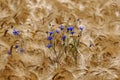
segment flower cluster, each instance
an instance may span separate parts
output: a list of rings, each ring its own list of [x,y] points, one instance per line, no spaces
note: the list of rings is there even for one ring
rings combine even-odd
[[[19,50],[20,53],[23,53],[24,51],[24,49],[17,44],[15,44],[14,49]],[[20,31],[15,29],[12,31],[12,32],[14,36],[18,36],[20,33]],[[13,54],[12,53],[12,51],[10,50],[6,53],[9,55]],[[12,48],[13,48],[13,47],[12,46]]]
[[[61,25],[60,25],[59,29],[61,30],[56,29],[58,30],[51,31],[47,33],[48,35],[47,40],[51,42],[48,44],[47,45],[48,48],[51,48],[53,45],[52,41],[54,38],[55,40],[54,35],[61,35],[61,40],[65,42],[65,41],[67,37],[66,33],[67,34],[68,33],[72,35],[76,34],[75,33],[74,28],[74,26],[69,26],[66,28],[65,26]],[[84,27],[80,26],[79,29],[81,31],[83,31]]]
[[[52,46],[51,41],[53,40],[53,36],[54,32],[52,31],[48,32],[49,37],[48,35],[47,39],[49,41],[51,42],[46,46],[49,48],[53,47]]]
[[[69,52],[69,56],[71,55],[74,59],[75,63],[77,63],[77,57],[78,51],[77,53],[78,49],[77,51],[79,45],[80,39],[81,37],[78,36],[81,36],[84,29],[84,28],[85,27],[81,26],[77,29],[74,28],[76,27],[72,26],[67,26],[69,27],[61,25],[60,25],[59,29],[53,30],[49,32],[47,32],[47,39],[48,43],[46,47],[50,49],[51,47],[52,49],[50,50],[52,50],[56,57],[54,58],[59,60],[56,61],[60,60],[60,57],[64,54],[62,53],[66,53],[66,56]],[[75,31],[75,30],[79,30],[76,32]],[[78,37],[76,37],[77,34]]]
[[[23,53],[24,51],[24,49],[20,47],[20,46],[16,44],[14,47],[14,48],[19,50],[20,53]]]

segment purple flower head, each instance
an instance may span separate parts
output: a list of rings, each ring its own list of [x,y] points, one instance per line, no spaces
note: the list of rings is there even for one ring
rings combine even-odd
[[[51,36],[50,36],[46,39],[51,40],[54,38]]]
[[[61,25],[60,24],[60,29],[63,30],[65,28]]]
[[[72,32],[69,33],[73,35],[74,33],[76,33],[72,31]]]
[[[68,27],[67,30],[68,32],[70,29],[70,27]]]
[[[74,30],[74,27],[72,25],[70,28],[70,31]]]
[[[56,29],[56,33],[59,33],[61,31],[57,30]]]
[[[15,30],[13,30],[13,34],[16,36],[19,35],[19,31]]]
[[[81,26],[79,28],[81,31],[85,28]]]
[[[75,27],[71,26],[67,28],[67,31],[71,31],[75,29],[73,28]]]
[[[19,48],[18,47],[18,45],[15,45],[15,49]]]
[[[20,53],[23,53],[24,51],[24,49],[22,48],[20,48]]]
[[[66,38],[65,34],[63,37],[62,35],[62,37],[63,42]]]
[[[51,35],[55,32],[52,31],[48,33],[50,34]]]
[[[52,47],[52,44],[48,44],[47,47],[50,48]]]

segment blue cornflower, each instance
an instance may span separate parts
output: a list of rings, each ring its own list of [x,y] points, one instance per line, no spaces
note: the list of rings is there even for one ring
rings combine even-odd
[[[79,28],[81,31],[85,28],[81,26]]]
[[[75,28],[72,26],[71,26],[67,28],[67,31],[71,31]]]
[[[70,28],[70,30],[71,32],[74,28],[72,25]]]
[[[52,47],[52,44],[48,44],[47,47],[50,48]]]
[[[48,33],[50,34],[51,35],[55,32],[52,31]]]
[[[61,25],[60,24],[60,29],[63,30],[65,28]]]
[[[20,53],[23,53],[24,51],[24,49],[22,48],[20,48]]]
[[[76,33],[72,31],[72,32],[69,33],[73,35],[74,33]]]
[[[61,31],[57,30],[56,29],[56,33],[59,33]]]
[[[18,45],[15,45],[15,49],[19,48],[18,47]]]
[[[46,39],[51,40],[54,38],[51,36],[50,36]]]
[[[62,35],[62,37],[63,42],[66,38],[65,34],[63,37]]]
[[[13,34],[17,36],[18,34],[19,36],[19,31],[15,30],[13,30]]]

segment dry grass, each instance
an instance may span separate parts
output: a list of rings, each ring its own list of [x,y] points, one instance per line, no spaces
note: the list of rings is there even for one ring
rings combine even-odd
[[[0,0],[0,80],[120,80],[120,4],[120,0]],[[46,32],[52,30],[59,29],[60,24],[69,25],[74,25],[76,33],[75,36],[78,36],[78,31],[77,29],[80,25],[85,26],[80,39],[80,44],[77,48],[77,64],[71,55],[62,55],[62,58],[60,58],[59,63],[55,60],[56,57],[52,50],[47,48],[46,45],[48,42],[46,39],[47,35]],[[11,32],[15,29],[20,30],[20,36],[14,36]],[[17,44],[24,49],[24,53],[20,53],[19,49],[15,49],[14,46]],[[61,51],[62,54],[64,54],[63,47],[56,47],[57,51]],[[11,55],[6,54],[10,49]],[[93,45],[89,48],[90,43]],[[59,38],[61,36],[55,36]],[[58,38],[58,44],[60,41]]]

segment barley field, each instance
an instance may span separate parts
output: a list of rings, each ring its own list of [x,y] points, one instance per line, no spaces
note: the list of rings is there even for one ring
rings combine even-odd
[[[120,0],[0,0],[0,80],[120,80]]]

